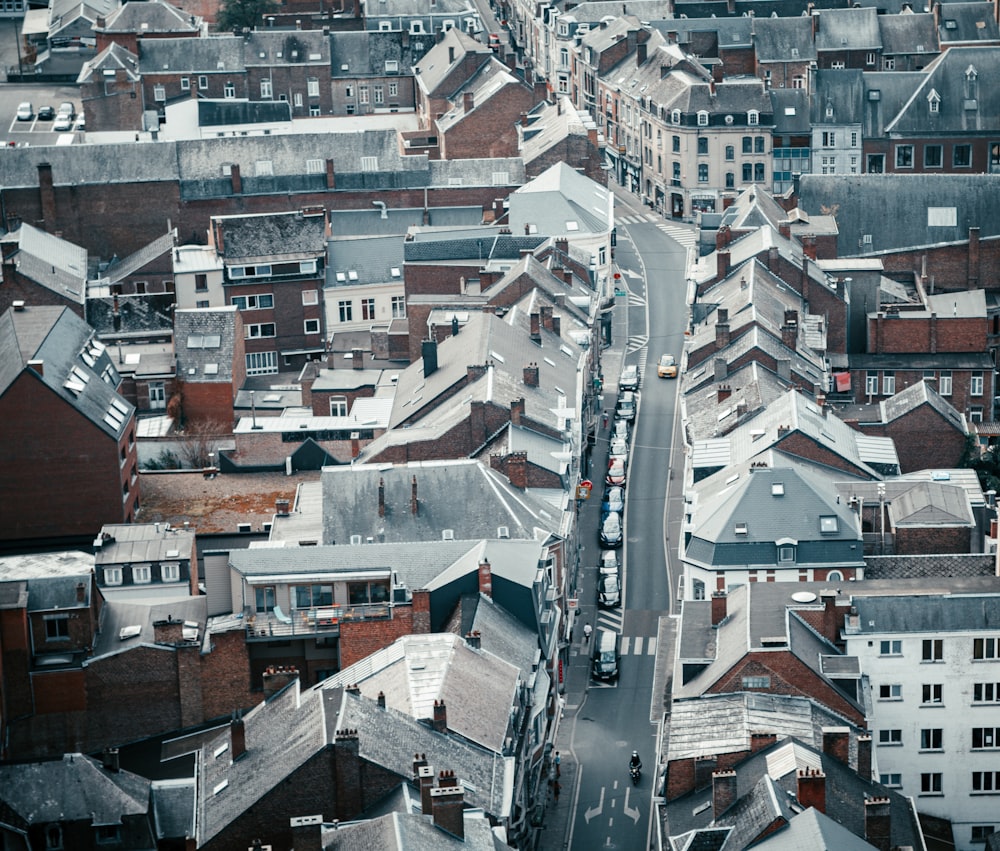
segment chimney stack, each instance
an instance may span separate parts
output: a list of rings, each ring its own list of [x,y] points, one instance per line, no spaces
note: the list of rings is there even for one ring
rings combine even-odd
[[[890,851],[891,845],[891,823],[890,810],[891,806],[889,798],[872,798],[865,801],[865,840],[881,851]]]
[[[529,335],[531,340],[536,343],[541,344],[540,324],[541,326],[540,314],[537,312],[532,312],[529,317],[530,325],[530,331]]]
[[[711,620],[712,626],[718,626],[727,616],[727,591],[716,591],[712,593],[711,602]]]
[[[717,402],[721,403],[730,397],[732,393],[731,385],[722,385],[720,384],[717,389]]]
[[[478,573],[478,583],[480,593],[492,599],[492,574],[490,562],[484,557],[479,564]]]
[[[506,458],[507,476],[512,487],[518,488],[520,490],[524,490],[528,487],[527,476],[527,452],[510,452]]]
[[[385,517],[385,486],[384,479],[380,477],[378,488],[378,517]]]
[[[830,641],[835,644],[839,643],[838,615],[836,602],[838,595],[836,589],[822,589],[819,595],[824,607],[823,614],[823,634]],[[842,761],[847,762],[846,758]]]
[[[464,841],[464,790],[457,782],[453,772],[442,772],[438,788],[431,789],[430,793],[433,823],[438,828]]]
[[[857,772],[860,777],[867,782],[872,780],[872,737],[869,735],[860,735],[857,740]]]
[[[82,582],[78,582],[76,586],[76,601],[81,604],[85,602],[86,598],[86,585]]]
[[[536,362],[533,362],[524,367],[523,372],[523,378],[525,386],[532,387],[534,388],[539,386],[539,368]]]
[[[719,351],[729,345],[730,341],[730,326],[728,322],[717,322],[716,327],[716,351]]]
[[[119,773],[120,769],[119,750],[118,748],[109,747],[104,749],[102,756],[102,763],[105,770],[111,773]]]
[[[823,753],[835,759],[846,765],[849,765],[849,743],[850,731],[848,727],[823,727],[822,732]]]
[[[417,778],[420,790],[421,798],[421,807],[423,815],[431,815],[431,798],[430,793],[434,783],[434,771],[432,767],[425,764],[417,768]]]
[[[424,379],[429,377],[438,369],[437,350],[437,342],[433,339],[423,340],[421,345],[422,353]]]
[[[232,715],[230,726],[231,750],[231,758],[233,762],[245,755],[247,750],[246,743],[246,737],[244,721],[240,713],[237,712]]]
[[[299,673],[297,668],[290,666],[269,666],[262,675],[264,699],[268,699],[293,683],[298,683]]]
[[[716,820],[737,800],[737,774],[734,770],[714,771],[712,777],[712,792],[713,815]]]
[[[380,708],[385,709],[386,707],[386,697],[383,691],[380,690],[377,696],[377,704]]]
[[[417,478],[415,474],[412,476],[411,489],[411,514],[417,516],[419,513],[419,509],[417,485]]]
[[[447,732],[447,714],[445,702],[442,698],[442,700],[435,700],[433,708],[432,728],[436,731],[442,733]]]
[[[481,650],[481,633],[478,631],[473,631],[466,634],[465,639],[467,645],[472,649]]]
[[[728,251],[717,251],[717,280],[720,280],[724,278],[728,272],[730,267],[730,252]]]
[[[806,768],[798,770],[797,777],[797,798],[803,808],[814,807],[818,812],[825,813],[826,805],[825,774],[819,769]]]
[[[275,500],[275,514],[280,517],[285,517],[289,516],[290,501],[286,498],[280,498]]]
[[[553,309],[551,305],[542,304],[539,308],[541,326],[547,330],[551,331],[552,327]]]
[[[360,370],[364,368],[364,353],[362,349],[356,348],[352,350],[352,368],[356,370]]]

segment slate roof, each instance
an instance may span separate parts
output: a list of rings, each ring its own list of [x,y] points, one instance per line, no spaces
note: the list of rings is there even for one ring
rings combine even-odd
[[[215,308],[177,309],[174,315],[174,342],[178,376],[183,376],[185,381],[207,383],[232,383],[237,313],[237,306],[231,305],[225,307]]]
[[[815,72],[815,94],[812,100],[811,118],[814,125],[834,125],[839,126],[860,124],[862,119],[861,112],[864,107],[863,93],[863,72],[856,69],[822,69]],[[828,116],[828,110],[832,110],[832,116]]]
[[[816,60],[816,50],[812,35],[812,22],[809,16],[798,15],[790,17],[775,17],[765,16],[753,18],[754,48],[758,63],[764,64],[796,61],[793,49],[798,51],[797,61],[806,62]]]
[[[965,493],[961,487],[934,482],[919,482],[896,497],[888,507],[889,518],[894,529],[910,527],[918,528],[965,527],[971,528],[975,526],[975,519]]]
[[[589,2],[582,2],[559,14],[558,20],[583,23],[598,23],[605,17],[610,15],[616,17],[623,15],[637,16],[646,21],[654,22],[672,17],[673,6],[664,0],[625,0],[621,3],[614,0],[589,0]]]
[[[330,35],[320,30],[303,30],[253,29],[246,41],[245,60],[247,67],[262,66],[277,67],[295,65],[314,65],[321,77],[325,77],[330,67]]]
[[[105,433],[117,440],[133,422],[134,408],[112,388],[118,383],[118,375],[105,346],[95,339],[94,330],[68,308],[47,306],[28,306],[19,311],[10,309],[0,317],[0,395],[28,369],[28,361],[42,360],[44,372],[41,376],[31,368],[31,374]]]
[[[418,63],[425,51],[415,47],[413,42],[399,31],[387,32],[366,30],[353,32],[333,32],[329,33],[330,71],[332,78],[345,77],[373,76],[384,77],[386,73],[386,63],[395,61],[401,74],[408,75],[413,65]]]
[[[176,74],[180,73],[203,74],[216,73],[231,74],[243,71],[245,67],[246,41],[241,37],[227,34],[204,37],[155,39],[143,40],[139,61],[139,73],[145,77],[165,73]]]
[[[569,97],[565,95],[557,95],[558,103],[541,102],[528,114],[528,126],[518,125],[519,143],[519,153],[528,165],[568,137],[588,135],[591,129],[596,129],[596,125],[588,112],[576,109]]]
[[[150,781],[127,771],[107,772],[99,761],[80,753],[68,753],[58,761],[0,765],[0,806],[13,817],[21,828],[40,827],[48,823],[80,821],[97,825],[120,825],[123,816],[141,816],[148,812]]]
[[[718,51],[727,48],[738,48],[749,47],[753,42],[753,18],[743,16],[731,18],[675,18],[665,21],[656,21],[655,28],[664,34],[668,32],[677,34],[676,42],[681,45],[689,45],[693,34],[711,32],[716,34]]]
[[[758,732],[774,733],[779,738],[792,737],[822,749],[822,728],[834,726],[851,726],[856,736],[863,732],[846,719],[814,700],[799,696],[742,692],[731,694],[705,695],[689,699],[675,700],[671,705],[671,718],[665,759],[670,761],[750,750],[752,734]]]
[[[963,414],[959,412],[926,381],[920,380],[879,403],[882,422],[889,423],[906,416],[917,408],[926,404],[935,411],[954,428],[964,434],[968,431]]]
[[[300,211],[286,213],[273,213],[214,217],[213,221],[222,235],[222,243],[218,251],[228,265],[271,261],[276,262],[287,262],[298,259],[312,259],[326,255],[325,215],[305,215]]]
[[[45,611],[57,608],[89,608],[93,571],[93,556],[82,552],[68,551],[0,557],[0,584],[18,584],[15,605],[25,605],[28,611]],[[77,600],[77,586],[82,582],[85,586],[84,602]]]
[[[856,590],[851,599],[852,605],[857,607],[858,617],[856,622],[852,619],[848,630],[851,635],[877,635],[893,633],[963,633],[1000,629],[1000,594],[987,592],[975,594],[949,593],[888,596],[865,596],[862,588]]]
[[[903,54],[925,54],[929,59],[938,52],[937,31],[934,15],[929,13],[915,13],[913,14],[882,14],[878,16],[882,45],[882,56],[893,56]]]
[[[417,813],[393,812],[361,822],[338,824],[334,830],[324,830],[322,847],[327,851],[439,851],[443,849],[466,849],[470,851],[499,851],[508,846],[496,837],[489,820],[481,810],[467,809],[463,811],[463,838],[460,839],[433,825],[431,818]]]
[[[92,655],[89,661],[134,649],[140,646],[156,647],[154,622],[173,618],[197,625],[195,629],[188,628],[190,642],[200,645],[205,636],[205,627],[207,616],[207,596],[185,596],[156,603],[144,602],[119,601],[110,596],[105,602],[101,615],[101,630],[95,641]],[[123,639],[121,631],[129,627],[139,627],[139,633]],[[150,586],[143,586],[148,593]]]
[[[326,467],[322,473],[324,504],[324,543],[347,543],[352,535],[373,536],[377,541],[382,534],[387,542],[442,541],[443,530],[452,529],[455,540],[496,539],[498,526],[506,526],[512,539],[536,539],[539,532],[555,532],[560,528],[558,512],[531,494],[512,488],[506,478],[477,461],[457,460],[436,462],[414,462],[404,465],[355,465],[351,467]],[[385,517],[378,517],[378,488],[380,479],[385,481]],[[418,514],[411,514],[412,477],[417,478]]]
[[[155,835],[158,840],[193,836],[195,832],[195,812],[196,790],[194,777],[153,781],[151,785],[151,797]]]
[[[462,635],[479,631],[482,649],[517,666],[526,683],[540,663],[539,636],[484,594],[463,595],[462,602]],[[467,622],[465,615],[468,608],[467,602],[470,597],[474,600],[473,612]],[[490,549],[495,552],[498,548],[491,545]]]
[[[141,270],[155,260],[172,251],[176,238],[176,229],[172,230],[161,236],[124,258],[110,265],[102,277],[102,283],[109,284],[114,284]]]
[[[723,384],[731,388],[732,395],[720,401],[718,385],[707,384],[686,394],[684,399],[685,411],[685,427],[689,441],[723,436],[733,429],[742,420],[737,407],[745,404],[747,413],[742,416],[753,414],[774,402],[786,392],[792,384],[755,361],[750,361],[727,375]]]
[[[774,117],[774,132],[776,136],[808,135],[811,131],[811,124],[809,118],[809,94],[803,89],[788,88],[784,89],[771,89],[772,109]]]
[[[844,9],[824,9],[820,12],[815,35],[815,41],[817,53],[821,51],[837,51],[857,50],[876,51],[881,49],[881,37],[879,27],[877,10],[874,6]]]
[[[806,847],[815,851],[870,851],[874,847],[863,838],[854,834],[828,816],[811,807],[793,816],[785,828],[769,835],[759,842],[755,843],[754,847],[763,851],[800,851]]]
[[[138,70],[138,57],[114,41],[96,56],[84,62],[76,81],[78,85],[90,82],[97,78],[103,82],[103,70],[117,71],[121,70],[125,71],[126,79],[132,82],[137,82],[141,79]],[[120,8],[126,9],[134,4],[128,3]]]
[[[1000,37],[1000,31],[993,13],[992,3],[976,2],[966,2],[942,4],[938,34],[941,47],[965,43],[996,42]]]
[[[138,523],[134,524],[104,524],[102,532],[113,536],[95,551],[95,565],[121,564],[137,562],[180,561],[190,560],[195,537],[194,531],[174,528],[168,531],[165,524]]]
[[[119,0],[50,0],[48,7],[49,36],[51,37],[73,25],[77,21],[82,19],[95,23],[99,17],[107,16],[117,7]]]
[[[124,33],[146,35],[154,33],[189,33],[196,36],[199,32],[198,22],[182,10],[163,0],[141,0],[141,2],[132,2],[126,3],[108,15],[103,27],[98,30],[104,33]]]
[[[558,162],[511,194],[508,199],[508,221],[512,232],[525,233],[528,226],[533,227],[535,232],[551,236],[569,234],[576,236],[588,234],[600,235],[610,232],[614,225],[613,215],[614,203],[611,192],[562,162]]]
[[[85,301],[88,272],[88,254],[86,249],[23,222],[12,237],[17,243],[17,250],[13,257],[16,270],[19,274],[70,301],[82,305]]]
[[[510,726],[512,710],[517,706],[520,672],[516,666],[487,651],[471,649],[462,637],[449,633],[404,636],[323,682],[324,688],[358,686],[363,696],[374,701],[380,693],[384,694],[387,706],[420,720],[433,719],[435,702],[442,700],[447,708],[447,730],[498,754],[503,754],[514,733]]]
[[[338,238],[330,239],[327,244],[326,281],[325,288],[347,287],[368,284],[395,283],[402,293],[403,282],[402,273],[404,258],[404,241],[401,235]],[[352,279],[348,274],[353,271],[357,279]],[[338,275],[343,275],[344,279],[340,280]]]
[[[328,737],[332,738],[336,730],[353,729],[358,731],[360,756],[404,777],[412,777],[414,753],[426,754],[428,764],[438,770],[452,770],[465,790],[465,802],[474,807],[481,807],[492,816],[501,819],[511,816],[515,767],[515,758],[501,756],[461,737],[436,732],[427,725],[389,707],[382,710],[375,701],[339,688],[323,688],[322,684],[316,688],[324,703]]]
[[[423,56],[413,70],[418,88],[428,97],[450,99],[468,79],[469,74],[462,69],[467,55],[478,55],[482,64],[495,59],[492,50],[486,45],[478,41],[458,28],[454,27],[444,32],[437,43]],[[451,54],[453,59],[449,61]]]
[[[510,72],[506,65],[492,56],[461,87],[453,96],[453,107],[440,118],[435,118],[435,124],[441,134],[446,134],[464,119],[478,110],[488,113],[492,108],[490,101],[501,94],[505,89],[514,88],[526,89],[525,84]],[[473,110],[466,110],[464,103],[464,94],[473,94]]]

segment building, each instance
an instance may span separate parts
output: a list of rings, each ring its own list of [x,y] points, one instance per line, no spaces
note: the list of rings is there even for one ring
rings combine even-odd
[[[16,304],[0,318],[0,443],[18,447],[17,453],[5,453],[0,465],[5,520],[0,531],[0,539],[8,543],[35,539],[92,541],[105,523],[131,523],[140,505],[135,437],[135,408],[116,392],[121,380],[106,346],[97,339],[92,329],[67,307]]]
[[[173,528],[168,524],[149,524],[120,525],[106,524],[95,540],[95,579],[103,595],[107,600],[161,602],[171,597],[198,596],[200,592],[195,535],[194,530]]]

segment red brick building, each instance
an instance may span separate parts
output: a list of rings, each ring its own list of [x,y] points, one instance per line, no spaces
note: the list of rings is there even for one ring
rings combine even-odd
[[[0,444],[18,449],[3,453],[0,469],[4,521],[0,526],[0,540],[65,539],[92,541],[105,523],[127,523],[133,520],[139,505],[134,408],[116,392],[121,381],[107,350],[85,322],[65,307],[37,307],[17,304],[0,317]]]
[[[212,422],[230,429],[234,416],[234,401],[247,376],[247,356],[245,352],[245,332],[243,319],[235,305],[222,308],[199,308],[175,311],[174,341],[177,370],[174,390],[179,399],[183,420],[190,422]]]

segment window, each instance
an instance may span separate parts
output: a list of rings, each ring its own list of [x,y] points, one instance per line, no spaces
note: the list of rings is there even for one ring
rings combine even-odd
[[[180,579],[180,567],[179,563],[163,563],[161,566],[161,582],[178,582]]]
[[[970,841],[974,843],[985,843],[989,837],[993,835],[997,829],[992,825],[973,825],[971,828],[971,834]]]
[[[888,71],[894,70],[895,65],[895,61],[894,57],[883,57],[883,70]]]
[[[698,165],[698,181],[701,183],[707,183],[709,180],[709,168],[707,163],[702,163]]]
[[[63,641],[69,638],[69,617],[67,613],[66,615],[45,615],[46,641]]]
[[[754,153],[765,153],[765,137],[761,136],[755,136],[754,139]]]
[[[727,145],[725,148],[725,159],[728,161],[733,161],[735,158],[735,147],[731,145]]]
[[[293,95],[293,102],[295,107],[303,107],[303,98],[301,92],[295,92]]]
[[[269,99],[273,97],[272,82],[270,79],[263,79],[260,83],[260,94],[262,99]]]
[[[902,733],[901,729],[881,729],[879,732],[879,745],[902,745]]]
[[[271,351],[267,352],[246,353],[246,371],[248,376],[251,375],[270,374],[278,372],[277,355],[277,351]]]
[[[231,82],[226,82],[224,85],[224,98],[229,99],[235,99],[236,93],[235,89],[235,85]]]
[[[307,93],[309,97],[319,97],[320,93],[319,86],[319,82],[318,78],[307,78]]]
[[[681,122],[681,112],[678,108],[671,111],[671,123],[678,126]]]
[[[699,137],[697,140],[697,151],[698,155],[706,155],[709,153],[708,146],[708,137]]]
[[[983,395],[984,383],[984,376],[982,371],[976,371],[971,374],[970,389],[970,395],[975,396],[979,396]]]
[[[994,637],[988,638],[974,638],[973,655],[974,660],[989,660],[998,658],[998,646],[1000,646],[1000,638]]]
[[[953,146],[953,167],[958,168],[967,168],[971,167],[971,145],[967,144],[957,144]]]
[[[302,290],[302,304],[306,306],[318,304],[318,290],[314,289],[310,290]]]
[[[378,164],[378,158],[371,156],[362,156],[360,159],[360,165],[362,172],[373,173],[378,172],[379,169]]]
[[[149,564],[143,565],[135,565],[132,569],[132,573],[133,583],[138,584],[147,584],[151,582],[151,569]]]
[[[742,180],[744,183],[748,183],[752,182],[753,171],[751,163],[742,163]]]
[[[753,142],[752,137],[748,136],[744,136],[742,139],[742,153],[747,154],[752,153],[753,147]]]
[[[901,774],[897,773],[885,773],[879,775],[879,782],[884,786],[892,788],[897,788],[901,787]]]
[[[974,684],[973,693],[973,703],[996,703],[1000,702],[1000,682],[983,682]]]
[[[759,112],[755,110],[750,110],[747,114],[748,125],[753,126],[759,124]]]
[[[708,126],[709,122],[709,115],[707,111],[699,111],[697,114],[697,126]]]
[[[232,299],[232,304],[238,307],[239,310],[249,310],[270,309],[274,307],[273,298],[273,294],[255,294],[244,296],[234,296]]]
[[[207,275],[205,274],[195,274],[195,288],[196,292],[204,292],[208,290]]]
[[[375,85],[373,90],[374,96],[374,103],[377,105],[384,103],[384,89],[383,85]]]
[[[208,88],[208,79],[206,75],[200,75],[198,79],[198,85],[200,89],[204,90]]]
[[[119,825],[95,825],[95,836],[96,844],[100,845],[107,844],[117,844],[121,841]]]
[[[255,610],[258,612],[268,612],[273,611],[275,604],[275,590],[274,586],[259,586],[254,588],[255,594]]]
[[[770,676],[746,676],[742,678],[742,687],[745,689],[757,688],[762,689],[770,688]]]
[[[925,639],[922,643],[922,660],[926,662],[935,662],[943,660],[943,639]]]
[[[937,683],[933,684],[922,684],[922,704],[927,705],[939,705],[943,703],[942,692],[942,684]]]
[[[352,321],[352,302],[349,300],[342,300],[338,302],[339,322],[348,322]]]
[[[924,145],[924,164],[925,168],[941,168],[943,164],[943,149],[941,145],[937,144]]]
[[[190,77],[180,77],[180,87],[182,91],[190,91]]]
[[[304,320],[304,333],[307,335],[315,335],[320,333],[320,320],[318,319],[308,319]]]
[[[972,728],[972,749],[991,749],[1000,747],[1000,727]]]
[[[348,582],[348,597],[350,605],[358,605],[384,603],[389,600],[389,589],[387,579],[382,581],[360,582]]]
[[[359,85],[359,102],[362,104],[369,104],[369,87],[366,85]]]
[[[259,323],[257,324],[248,324],[244,326],[244,332],[245,339],[267,338],[276,336],[276,327],[274,323]]]
[[[921,739],[920,750],[942,750],[943,732],[942,728],[926,728],[921,730]]]
[[[902,700],[902,688],[901,684],[881,684],[879,687],[879,700]]]
[[[344,94],[346,98],[353,98],[354,96],[353,85],[346,85],[344,90]]]
[[[388,91],[389,97],[393,98],[398,96],[398,83],[394,81],[390,81],[388,85]],[[565,91],[565,89],[562,90]]]
[[[822,147],[830,148],[835,147],[836,143],[835,139],[836,135],[835,131],[824,131],[822,134]]]
[[[730,189],[735,188],[735,172],[726,172],[725,177],[725,188]]]
[[[754,163],[754,182],[765,182],[765,163]]]
[[[858,143],[859,135],[855,130],[850,133],[850,147],[854,148],[858,147]]]
[[[973,793],[993,793],[1000,792],[1000,771],[976,771],[972,773],[972,789]]]
[[[165,93],[165,87],[162,85],[154,85],[154,101],[164,102],[166,98]]]
[[[901,640],[882,640],[880,643],[880,655],[884,656],[891,655],[902,655]]]
[[[672,152],[679,153],[681,149],[681,138],[677,135],[672,135]]]
[[[119,567],[105,567],[103,572],[104,584],[108,586],[116,586],[122,584],[123,576],[123,570]]]
[[[895,149],[895,162],[896,168],[901,169],[913,168],[913,145],[897,145]]]
[[[942,370],[939,375],[938,382],[938,391],[941,396],[952,396],[952,372],[949,370]]]
[[[405,318],[406,314],[405,296],[394,296],[391,298],[392,314],[392,318]]]
[[[347,416],[348,412],[348,405],[346,396],[330,396],[330,416]]]
[[[674,162],[672,165],[672,178],[674,185],[679,186],[681,181],[681,168],[679,162]]]
[[[375,299],[370,297],[361,299],[361,312],[363,320],[375,320]]]
[[[795,550],[795,546],[780,546],[778,549],[778,562],[794,562],[796,558]]]
[[[874,395],[878,395],[878,371],[866,371],[866,394],[870,396]]]
[[[293,586],[293,609],[305,609],[322,606],[333,606],[333,585],[299,585]]]
[[[921,773],[921,794],[942,794],[942,773]]]

